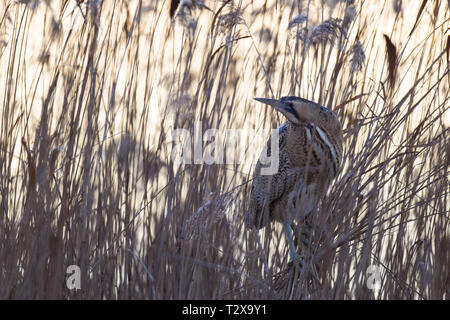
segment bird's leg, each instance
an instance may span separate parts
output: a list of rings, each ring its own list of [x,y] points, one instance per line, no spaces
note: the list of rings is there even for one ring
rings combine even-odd
[[[300,272],[302,272],[303,268],[303,257],[296,252],[293,236],[290,223],[288,222],[284,222],[284,227],[289,247],[290,254],[292,261]]]
[[[303,269],[313,277],[316,281],[320,282],[319,279],[317,269],[310,254],[311,243],[311,239],[312,233],[310,225],[306,219],[303,224],[304,225],[300,226],[293,224],[292,228],[294,231],[295,242],[295,246],[294,251],[297,247],[297,252],[303,252],[303,256],[297,253],[297,256],[301,256],[303,260]]]
[[[310,228],[306,225],[302,226],[299,226],[295,224],[292,224],[291,227],[294,231],[294,243],[296,248],[307,248],[310,247],[311,243],[310,238],[311,240],[311,232]],[[304,250],[300,249],[300,252]]]

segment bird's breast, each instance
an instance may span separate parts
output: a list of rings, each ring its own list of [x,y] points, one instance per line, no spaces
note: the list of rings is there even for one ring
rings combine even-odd
[[[290,137],[286,142],[286,151],[288,152],[291,164],[295,167],[302,167],[311,169],[316,171],[318,170],[332,176],[336,174],[339,165],[338,154],[335,147],[324,130],[312,124],[307,124],[304,126],[292,126],[290,134],[286,136]]]

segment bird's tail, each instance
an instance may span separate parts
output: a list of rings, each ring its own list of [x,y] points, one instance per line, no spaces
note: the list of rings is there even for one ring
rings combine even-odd
[[[259,230],[260,229],[266,227],[270,222],[271,221],[269,212],[263,208],[258,206],[256,202],[257,201],[250,201],[249,207],[246,213],[245,222],[246,228],[251,229],[255,227]]]

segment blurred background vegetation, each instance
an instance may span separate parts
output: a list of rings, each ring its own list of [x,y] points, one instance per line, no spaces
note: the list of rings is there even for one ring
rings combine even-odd
[[[3,1],[0,5],[0,234],[0,299],[117,299],[450,299],[450,216],[449,5],[448,1],[229,0],[101,1],[20,1]],[[272,110],[251,100],[255,97],[277,97],[295,95],[319,102],[336,113],[344,128],[344,164],[313,220],[313,245],[308,254],[319,266],[319,281],[312,281],[288,267],[289,255],[282,230],[276,223],[256,234],[243,228],[254,162],[261,150],[254,141],[245,141],[245,162],[233,164],[182,164],[172,161],[173,130],[183,128],[193,133],[196,122],[201,121],[200,134],[210,128],[254,130],[263,138],[284,121]],[[81,267],[81,290],[69,290],[66,285],[67,267],[74,264]],[[371,264],[381,269],[380,287],[371,291],[367,284]]]

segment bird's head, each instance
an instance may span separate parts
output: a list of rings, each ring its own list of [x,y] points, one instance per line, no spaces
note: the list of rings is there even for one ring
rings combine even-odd
[[[326,108],[314,102],[295,96],[287,96],[280,99],[254,98],[255,100],[271,106],[281,113],[294,125],[300,126],[310,124],[314,124],[321,127],[326,127],[328,130],[340,132],[341,128],[340,123],[332,112]]]
[[[280,99],[254,98],[255,100],[271,106],[281,113],[291,122],[295,125],[303,125],[309,122],[314,122],[318,118],[320,110],[320,106],[317,104],[308,100],[299,97],[291,96],[287,96]]]

